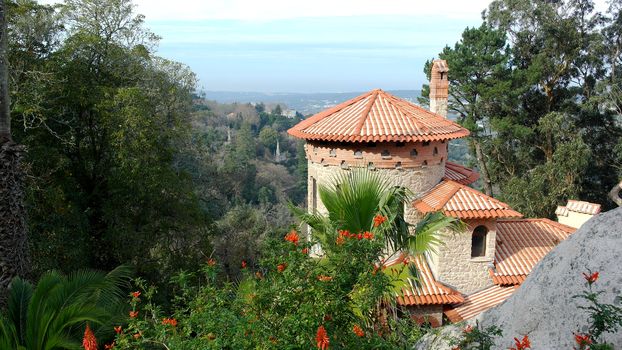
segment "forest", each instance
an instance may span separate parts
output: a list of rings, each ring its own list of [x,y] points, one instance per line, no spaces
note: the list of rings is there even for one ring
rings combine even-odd
[[[61,5],[43,5],[31,0],[2,1],[4,56],[3,113],[0,122],[0,252],[2,305],[8,306],[0,324],[1,349],[141,349],[342,348],[405,348],[428,330],[403,317],[387,317],[379,307],[391,292],[395,276],[376,272],[378,259],[386,245],[421,252],[434,244],[434,229],[459,225],[446,217],[432,216],[414,240],[406,239],[396,223],[401,219],[392,198],[401,196],[385,187],[381,178],[362,174],[352,185],[353,205],[370,208],[358,226],[305,214],[307,182],[304,142],[287,135],[286,131],[306,116],[281,116],[283,105],[241,103],[221,104],[203,99],[189,66],[157,56],[159,36],[148,28],[142,15],[135,13],[131,0],[65,0]],[[622,3],[613,0],[605,12],[597,12],[591,0],[542,1],[496,0],[484,11],[481,27],[466,28],[454,45],[445,47],[437,56],[449,62],[450,110],[472,134],[461,145],[467,145],[469,155],[454,155],[481,173],[481,190],[509,204],[529,217],[554,217],[554,209],[568,199],[581,199],[614,208],[606,193],[622,179]],[[327,251],[326,261],[309,258],[309,250],[318,240]],[[345,201],[334,188],[323,188],[323,198]],[[309,242],[303,239],[307,225],[323,233]],[[366,232],[366,238],[350,239],[346,232]],[[420,103],[426,106],[429,88],[425,85]],[[71,305],[66,313],[53,313],[60,305]],[[53,324],[45,330],[35,324],[40,321]],[[429,76],[431,60],[423,69]]]

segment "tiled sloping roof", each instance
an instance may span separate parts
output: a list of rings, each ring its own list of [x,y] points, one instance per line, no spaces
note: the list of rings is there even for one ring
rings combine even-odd
[[[414,263],[419,274],[419,278],[418,282],[409,277],[404,286],[399,293],[396,293],[397,304],[406,306],[419,305],[438,305],[459,303],[464,300],[460,293],[436,281],[431,271],[427,262],[424,257],[408,257]],[[389,268],[393,265],[404,262],[405,254],[400,257],[384,264]]]
[[[445,167],[445,174],[444,178],[450,180],[457,182],[464,185],[468,185],[474,182],[479,178],[480,174],[472,169],[463,166],[459,164],[447,161]]]
[[[462,219],[495,218],[515,218],[522,217],[522,214],[512,209],[506,204],[464,185],[458,183],[450,180],[444,180],[418,199],[414,201],[413,205],[420,213],[425,213],[437,211],[441,211],[446,215]]]
[[[476,316],[482,312],[499,304],[506,300],[519,286],[513,286],[505,287],[494,285],[485,289],[472,294],[465,297],[464,302],[453,306],[452,309],[445,311],[445,313],[451,322],[459,322]]]
[[[287,131],[293,136],[308,140],[338,141],[345,142],[389,142],[432,141],[445,140],[464,137],[469,134],[468,130],[455,123],[436,114],[381,90],[377,89],[354,98],[317,114],[297,124]]]
[[[555,213],[559,216],[568,216],[570,211],[580,213],[594,215],[599,214],[601,210],[601,206],[602,205],[583,201],[573,200],[568,200],[566,206],[558,206]]]
[[[521,219],[519,220],[498,220],[496,226],[496,235],[495,268],[491,275],[494,283],[501,285],[513,285],[522,283],[537,262],[541,260],[547,253],[577,229],[546,219]]]

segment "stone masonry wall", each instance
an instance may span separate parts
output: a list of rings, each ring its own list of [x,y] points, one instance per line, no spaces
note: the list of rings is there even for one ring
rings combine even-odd
[[[437,248],[437,254],[431,254],[428,260],[433,273],[437,280],[463,293],[468,294],[492,285],[492,280],[488,272],[489,266],[493,261],[494,257],[496,240],[496,226],[494,220],[466,220],[467,228],[462,232],[454,233],[446,231],[442,233],[442,239],[444,244]],[[484,257],[471,258],[471,240],[473,230],[480,225],[484,225],[489,229],[486,238],[486,252]]]

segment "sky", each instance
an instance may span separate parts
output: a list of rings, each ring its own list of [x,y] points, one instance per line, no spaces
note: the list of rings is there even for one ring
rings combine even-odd
[[[145,15],[147,26],[162,38],[157,55],[187,64],[197,74],[200,89],[212,91],[299,92],[337,92],[364,91],[376,88],[388,90],[419,90],[426,79],[423,70],[425,61],[434,57],[447,45],[453,45],[467,26],[473,27],[481,25],[481,12],[489,5],[490,0],[445,0],[441,2],[425,0],[181,0],[135,0],[136,12]],[[42,0],[47,4],[58,0]]]

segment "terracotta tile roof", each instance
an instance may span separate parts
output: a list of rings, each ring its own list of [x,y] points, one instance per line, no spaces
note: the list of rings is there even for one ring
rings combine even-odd
[[[493,283],[501,285],[513,285],[522,283],[534,266],[538,262],[552,249],[577,229],[546,219],[520,219],[518,220],[498,220],[496,226],[496,236],[495,267],[494,271],[490,271]]]
[[[568,200],[566,206],[558,206],[556,210],[555,214],[559,216],[568,216],[569,212],[574,212],[593,215],[599,214],[601,210],[601,206],[602,205],[583,201],[573,200]]]
[[[469,134],[468,130],[445,118],[381,90],[377,89],[354,98],[317,114],[305,120],[288,130],[289,134],[307,140],[314,140],[352,142],[386,142],[437,141],[464,137]]]
[[[436,281],[430,269],[425,257],[408,257],[414,263],[419,274],[419,281],[408,278],[400,292],[396,294],[397,304],[406,306],[419,305],[438,305],[459,303],[464,300],[460,293]],[[402,263],[406,255],[402,255],[385,263],[386,268]]]
[[[513,218],[522,217],[522,214],[512,209],[508,205],[469,187],[450,180],[443,180],[437,185],[418,199],[414,201],[413,205],[419,212],[424,213],[441,211],[446,215],[463,219],[498,218]]]
[[[487,310],[501,303],[511,296],[518,286],[513,286],[505,287],[494,285],[492,286],[467,296],[465,298],[464,302],[453,306],[451,309],[445,311],[445,313],[451,322],[458,322],[469,319],[476,316],[482,312]]]
[[[480,174],[472,169],[463,166],[459,164],[447,161],[445,167],[445,174],[444,178],[450,180],[457,182],[464,185],[468,185],[474,182],[479,178]]]

